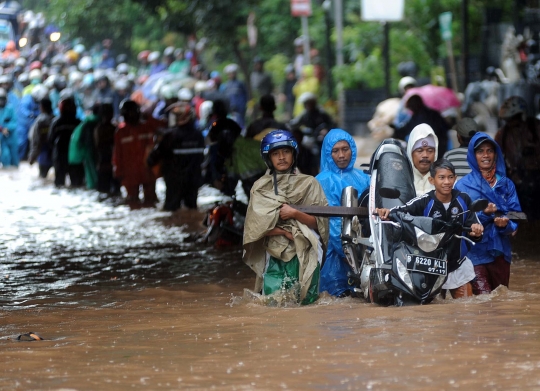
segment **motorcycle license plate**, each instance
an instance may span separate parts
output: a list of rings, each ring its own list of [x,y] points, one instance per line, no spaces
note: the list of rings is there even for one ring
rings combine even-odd
[[[447,275],[447,261],[435,258],[423,256],[409,254],[407,257],[407,269],[409,270],[443,276]]]

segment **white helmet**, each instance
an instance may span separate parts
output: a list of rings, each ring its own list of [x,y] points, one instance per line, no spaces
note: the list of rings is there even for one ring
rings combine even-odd
[[[42,73],[40,69],[33,69],[33,70],[29,72],[28,76],[30,80],[37,80],[41,81],[42,77]]]
[[[398,86],[399,92],[404,95],[406,87],[410,86],[414,87],[417,85],[417,81],[412,77],[408,76],[405,76],[399,81]]]
[[[174,54],[175,48],[171,46],[169,46],[164,50],[163,55],[167,57],[175,55]]]
[[[317,100],[317,96],[314,93],[310,92],[305,92],[301,94],[298,99],[301,104],[303,104],[308,101],[313,100]]]
[[[14,66],[19,66],[24,68],[26,65],[27,61],[24,57],[20,57],[16,59],[14,63]]]
[[[81,54],[86,50],[84,45],[82,44],[78,44],[73,47],[73,50],[80,55]]]
[[[182,101],[190,101],[193,99],[193,95],[192,91],[188,88],[182,88],[178,93],[178,99]]]
[[[195,93],[206,91],[208,88],[207,82],[205,81],[200,80],[195,83],[194,88]]]
[[[238,70],[238,65],[233,63],[228,65],[224,68],[224,73],[228,74],[232,73],[236,73]]]
[[[51,75],[45,80],[43,84],[46,88],[51,89],[54,87],[54,84],[56,80],[56,75]]]
[[[79,71],[86,72],[93,68],[92,59],[90,56],[86,56],[82,57],[78,64]]]
[[[40,101],[47,97],[49,92],[47,88],[42,84],[38,84],[36,85],[35,85],[31,92],[31,95],[34,100],[39,102]]]
[[[174,98],[177,91],[173,86],[168,84],[163,84],[165,85],[162,85],[159,91],[159,94],[160,98],[165,100]]]
[[[208,119],[212,112],[213,106],[213,102],[208,100],[203,102],[202,102],[199,108],[199,112],[200,118],[201,120],[205,121]]]
[[[129,81],[125,78],[122,77],[122,78],[117,79],[114,85],[115,90],[119,91],[122,90],[128,90],[129,88]]]
[[[79,82],[83,80],[83,76],[84,76],[81,72],[77,71],[74,71],[69,74],[69,84],[72,85]]]
[[[7,93],[5,89],[4,88],[0,88],[0,98],[5,98],[7,97]]]
[[[3,84],[10,83],[12,80],[10,76],[6,74],[2,74],[1,76],[0,74],[0,84]]]
[[[28,77],[28,73],[24,72],[20,74],[17,79],[19,83],[24,83],[28,82],[29,78]]]
[[[148,61],[151,62],[158,60],[160,57],[160,52],[156,51],[152,52],[148,55]]]
[[[116,71],[120,74],[128,74],[129,72],[129,65],[125,63],[122,63],[117,66]]]

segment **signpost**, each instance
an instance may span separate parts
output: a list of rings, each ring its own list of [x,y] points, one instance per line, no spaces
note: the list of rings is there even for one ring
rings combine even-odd
[[[300,17],[302,25],[302,34],[304,38],[303,46],[304,64],[310,64],[310,44],[308,24],[308,17],[312,15],[312,11],[311,0],[291,0],[291,13],[293,17]]]
[[[439,21],[440,31],[442,39],[446,42],[447,51],[449,60],[449,64],[451,76],[452,89],[457,93],[458,92],[457,77],[454,57],[453,53],[452,40],[453,37],[452,32],[452,12],[444,12],[439,15]]]

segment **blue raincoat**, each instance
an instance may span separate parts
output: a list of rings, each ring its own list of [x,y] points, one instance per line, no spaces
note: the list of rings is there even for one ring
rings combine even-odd
[[[504,213],[521,210],[515,187],[512,181],[506,177],[506,169],[503,154],[497,143],[488,135],[484,133],[477,133],[471,140],[468,148],[467,161],[472,171],[455,184],[455,188],[468,194],[473,201],[479,199],[486,199],[497,206],[497,210]],[[495,215],[488,215],[478,211],[477,215],[484,228],[484,232],[482,240],[472,247],[468,255],[474,265],[479,265],[494,262],[495,257],[502,255],[507,262],[511,263],[511,252],[510,235],[517,230],[517,223],[510,220],[505,228],[496,227],[493,222]],[[496,146],[496,175],[497,181],[493,189],[483,177],[479,169],[475,154],[474,147],[480,139],[489,140]]]
[[[14,166],[19,166],[18,143],[17,136],[15,132],[17,127],[17,119],[14,111],[8,103],[6,106],[0,109],[0,127],[8,129],[8,135],[5,135],[0,131],[1,162],[3,167]]]
[[[35,119],[40,114],[39,105],[29,93],[21,98],[17,112],[17,133],[19,149],[19,158],[21,159],[25,158],[28,150],[29,143],[28,136],[29,130]]]
[[[361,194],[369,185],[370,180],[369,176],[359,169],[354,168],[357,155],[356,143],[349,133],[341,129],[333,129],[324,137],[321,153],[321,171],[316,177],[323,189],[330,206],[341,206],[341,194],[343,189],[348,186],[353,186]],[[350,270],[343,251],[340,238],[341,232],[341,217],[334,217],[329,219],[330,232],[325,261],[321,272],[320,283],[320,291],[326,291],[332,295],[338,296],[349,290],[347,274]],[[350,146],[352,154],[350,164],[344,169],[340,169],[332,159],[331,152],[335,144],[340,141],[346,141]]]

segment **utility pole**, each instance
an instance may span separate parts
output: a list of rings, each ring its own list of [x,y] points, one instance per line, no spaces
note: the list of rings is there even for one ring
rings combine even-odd
[[[337,35],[336,44],[336,65],[339,66],[344,65],[343,50],[343,5],[342,0],[334,0],[335,19],[336,37]]]
[[[468,25],[469,23],[468,0],[462,0],[461,8],[462,20],[462,62],[462,69],[463,81],[462,90],[465,90],[470,81],[469,68],[469,32]]]

